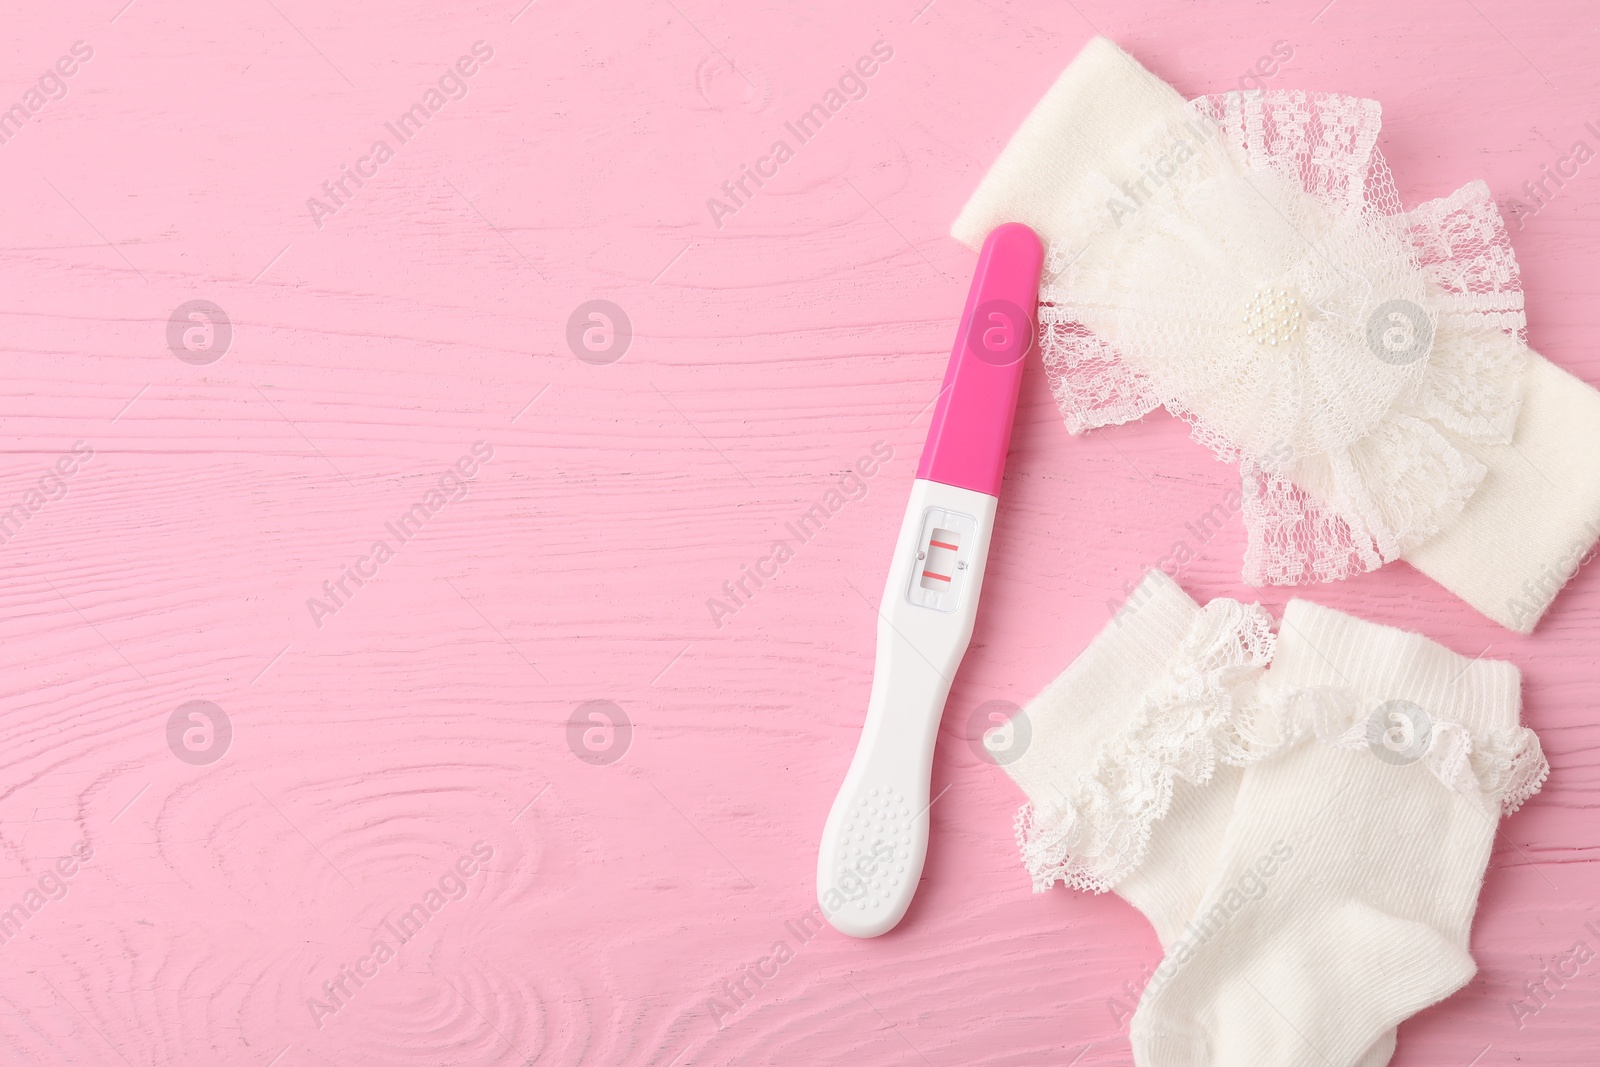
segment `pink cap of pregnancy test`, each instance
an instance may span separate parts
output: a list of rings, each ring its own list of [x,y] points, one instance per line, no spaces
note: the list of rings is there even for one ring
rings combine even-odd
[[[1013,417],[1026,355],[1034,345],[1038,288],[1044,253],[1040,239],[1029,227],[1007,222],[991,232],[983,245],[916,477],[998,497],[1010,439]]]

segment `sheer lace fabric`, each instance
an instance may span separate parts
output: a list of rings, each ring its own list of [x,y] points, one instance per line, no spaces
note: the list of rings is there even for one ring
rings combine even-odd
[[[1447,720],[1432,720],[1428,725],[1426,739],[1419,739],[1417,760],[1443,785],[1474,801],[1495,817],[1513,814],[1542,787],[1550,771],[1537,735],[1527,726],[1475,735],[1465,725]],[[1278,751],[1312,738],[1337,748],[1360,750],[1382,746],[1371,710],[1374,703],[1343,687],[1320,687],[1281,694],[1276,714],[1280,739],[1275,747]]]
[[[1132,420],[1161,405],[1190,423],[1195,437],[1222,459],[1240,463],[1248,538],[1245,578],[1254,584],[1328,580],[1375,568],[1425,541],[1455,518],[1484,476],[1484,468],[1458,447],[1457,440],[1506,441],[1517,418],[1525,320],[1516,264],[1500,217],[1481,182],[1405,213],[1375,143],[1381,118],[1377,102],[1301,91],[1204,97],[1190,104],[1195,118],[1184,130],[1148,134],[1105,168],[1136,180],[1091,179],[1066,207],[1076,246],[1052,246],[1041,291],[1040,340],[1053,392],[1072,433]]]

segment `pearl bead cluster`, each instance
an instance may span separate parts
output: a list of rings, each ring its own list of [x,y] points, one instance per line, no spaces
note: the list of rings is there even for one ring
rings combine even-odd
[[[1302,312],[1298,296],[1287,289],[1268,287],[1259,292],[1246,304],[1243,319],[1248,333],[1259,344],[1273,346],[1290,343],[1301,326]]]
[[[878,908],[889,898],[891,889],[898,887],[905,874],[905,864],[909,856],[911,813],[903,795],[886,786],[873,788],[848,814],[838,858],[838,868],[841,873],[857,873],[856,866],[863,856],[872,857],[887,843],[894,851],[893,860],[877,864],[864,898],[855,902],[856,909]]]

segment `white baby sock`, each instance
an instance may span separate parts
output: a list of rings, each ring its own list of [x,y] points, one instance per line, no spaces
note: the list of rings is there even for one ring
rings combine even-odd
[[[1018,840],[1036,891],[1058,882],[1099,893],[1111,889],[1146,915],[1165,951],[1183,936],[1213,880],[1244,773],[1242,765],[1267,751],[1252,738],[1254,709],[1245,705],[1273,651],[1269,620],[1261,609],[1219,600],[1202,610],[1164,574],[1153,570],[1094,642],[1024,710],[1032,732],[1028,749],[1005,768],[1030,799],[1017,820]],[[1336,1067],[1383,1067],[1394,1050],[1393,1030],[1378,1036],[1364,1054]]]
[[[1241,771],[1225,762],[1233,690],[1254,684],[1271,655],[1272,637],[1265,613],[1227,601],[1204,611],[1165,575],[1153,570],[1093,643],[1025,709],[1032,735],[1028,749],[1005,768],[1030,799],[1017,819],[1018,841],[1037,892],[1057,881],[1095,893],[1115,889],[1148,916],[1163,944],[1182,927],[1205,889],[1237,791]]]
[[[1261,691],[1266,712],[1253,723],[1257,731],[1278,733],[1282,751],[1250,766],[1243,776],[1217,862],[1188,929],[1174,940],[1141,999],[1130,1034],[1139,1067],[1323,1067],[1350,1062],[1402,1020],[1458,990],[1476,970],[1468,951],[1468,933],[1498,820],[1539,788],[1547,771],[1535,734],[1519,725],[1519,673],[1509,663],[1466,659],[1424,638],[1296,600],[1285,611],[1275,660]]]

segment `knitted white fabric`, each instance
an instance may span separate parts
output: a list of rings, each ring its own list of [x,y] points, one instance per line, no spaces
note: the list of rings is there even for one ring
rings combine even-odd
[[[1528,632],[1600,532],[1600,395],[1526,350],[1520,285],[1505,228],[1481,182],[1405,213],[1376,148],[1380,109],[1374,101],[1297,92],[1223,95],[1189,103],[1110,43],[1098,38],[1084,49],[1025,121],[957,220],[952,232],[974,248],[1001,221],[1027,222],[1052,245],[1040,311],[1041,346],[1056,397],[1073,432],[1139,417],[1160,403],[1192,424],[1196,438],[1242,468],[1247,533],[1246,579],[1257,584],[1334,579],[1404,557],[1501,624]]]
[[[1220,600],[1202,610],[1161,571],[1152,571],[1095,641],[1025,709],[1033,737],[1025,753],[1005,768],[1029,798],[1017,817],[1018,842],[1037,892],[1058,881],[1095,892],[1111,889],[1145,914],[1165,951],[1181,940],[1214,878],[1246,764],[1277,750],[1277,741],[1259,738],[1258,713],[1248,702],[1272,653],[1273,638],[1262,610]],[[1361,1056],[1337,1067],[1383,1067],[1393,1054],[1393,1030],[1378,1035]]]
[[[1261,688],[1254,730],[1275,736],[1277,753],[1252,765],[1244,775],[1212,876],[1188,929],[1169,948],[1135,1012],[1130,1037],[1139,1067],[1322,1067],[1350,1062],[1404,1019],[1461,987],[1475,971],[1467,939],[1498,819],[1539,789],[1548,771],[1533,732],[1519,725],[1519,674],[1509,663],[1466,659],[1423,638],[1296,600],[1285,610],[1274,664]]]

